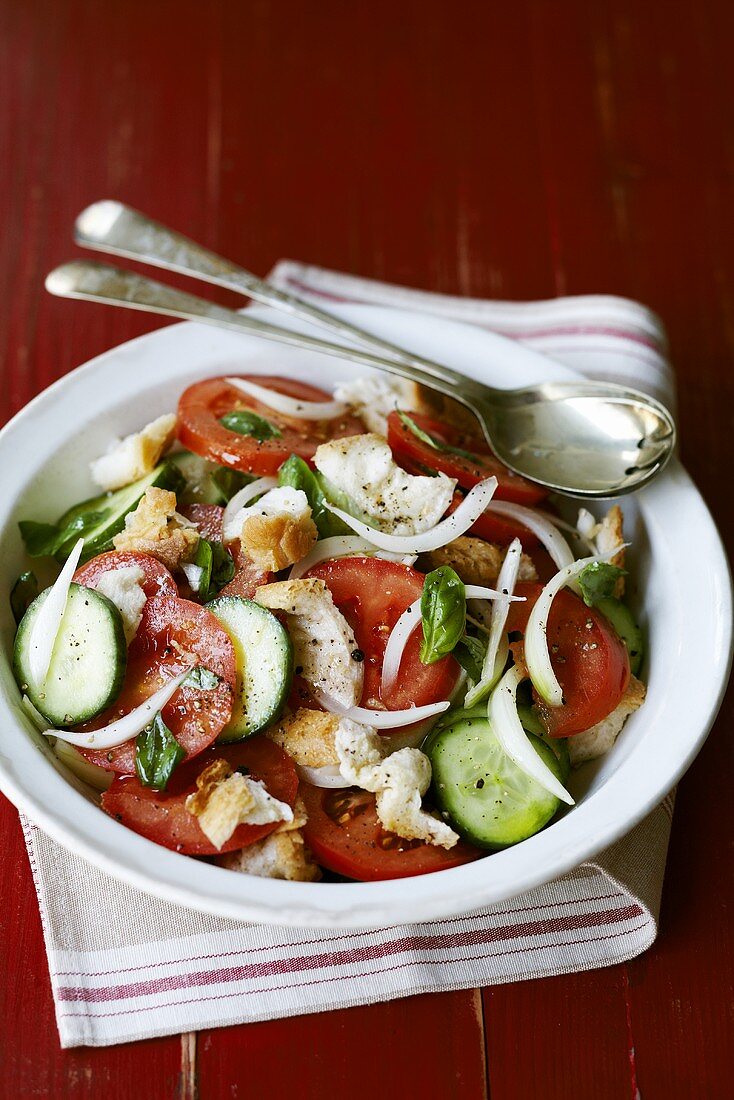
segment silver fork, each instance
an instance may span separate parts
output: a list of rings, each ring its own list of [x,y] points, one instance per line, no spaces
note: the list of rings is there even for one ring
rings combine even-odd
[[[342,339],[371,348],[371,352],[335,344],[257,320],[130,272],[87,261],[74,261],[51,273],[46,287],[57,295],[100,301],[238,329],[281,342],[326,353],[425,383],[456,399],[473,412],[494,452],[512,469],[560,492],[589,497],[617,495],[638,489],[661,470],[675,447],[675,426],[665,407],[643,393],[610,383],[553,381],[521,389],[500,390],[483,384],[441,364],[409,352],[264,281],[174,231],[115,201],[102,201],[87,208],[76,221],[76,239],[81,245],[172,270],[233,290],[329,330]],[[536,368],[545,358],[524,348]]]

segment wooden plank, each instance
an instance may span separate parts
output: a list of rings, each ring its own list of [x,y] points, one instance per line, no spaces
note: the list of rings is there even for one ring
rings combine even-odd
[[[482,1100],[487,1096],[483,1053],[484,1045],[481,1000],[476,992],[459,992],[413,997],[384,1004],[205,1032],[199,1035],[199,1100],[213,1100],[224,1095],[247,1096],[266,1090],[269,1100],[291,1100],[295,1093],[307,1100],[347,1095],[357,1100],[371,1100],[376,1096],[389,1100],[423,1096],[430,1100]]]

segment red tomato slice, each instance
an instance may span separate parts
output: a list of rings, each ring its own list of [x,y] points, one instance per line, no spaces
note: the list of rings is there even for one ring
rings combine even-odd
[[[202,606],[180,598],[160,597],[148,601],[144,608],[142,622],[128,652],[128,668],[121,694],[113,706],[80,728],[84,730],[99,729],[139,706],[168,680],[193,664],[201,665],[221,678],[216,688],[209,690],[181,686],[161,712],[163,719],[189,757],[197,756],[214,741],[230,718],[236,681],[236,662],[232,642],[215,617]],[[83,755],[100,767],[130,775],[135,773],[135,738],[111,750],[82,749]]]
[[[195,760],[181,765],[173,774],[166,790],[162,792],[143,786],[135,776],[117,777],[102,798],[102,807],[111,817],[156,843],[184,854],[204,856],[240,849],[264,837],[278,827],[278,823],[262,825],[240,825],[221,849],[215,848],[202,831],[196,818],[185,809],[186,797],[195,790],[195,780],[210,763],[223,757],[233,769],[245,768],[253,778],[263,781],[270,795],[294,807],[298,786],[298,777],[291,758],[278,746],[266,738],[255,736],[241,743],[214,748]]]
[[[585,731],[604,719],[617,707],[628,686],[630,675],[629,661],[626,648],[606,619],[593,608],[587,607],[581,599],[567,589],[562,589],[555,598],[551,607],[547,633],[552,665],[563,691],[564,702],[561,707],[549,707],[536,697],[536,705],[550,736],[564,737]],[[515,593],[526,597],[526,603],[512,603],[507,624],[507,631],[524,633],[530,612],[542,589],[540,584],[523,582],[516,586]]]
[[[420,630],[415,630],[410,637],[404,651],[398,680],[386,698],[382,696],[380,684],[385,647],[392,628],[405,609],[422,595],[424,575],[409,567],[375,558],[350,557],[321,562],[305,575],[323,580],[330,589],[336,605],[352,627],[359,647],[365,655],[362,705],[395,710],[424,705],[448,698],[455,684],[458,673],[457,665],[452,657],[445,657],[430,665],[421,664],[419,657],[422,636]]]
[[[127,567],[136,566],[140,568],[144,575],[142,586],[148,599],[161,595],[174,597],[179,594],[174,578],[165,566],[149,555],[127,551],[123,552],[112,551],[93,558],[78,569],[73,578],[76,583],[95,589],[99,580],[105,573]]]
[[[485,440],[478,437],[463,438],[458,431],[417,413],[409,413],[419,428],[451,447],[458,447],[471,454],[471,458],[437,450],[418,438],[394,410],[388,417],[388,441],[397,460],[406,460],[415,465],[444,473],[448,476],[456,479],[461,487],[469,489],[479,482],[491,476],[496,476],[498,480],[497,498],[528,505],[537,503],[548,495],[547,490],[511,471],[489,452]]]
[[[271,409],[232,386],[222,377],[193,384],[181,396],[178,409],[178,435],[184,446],[202,456],[227,467],[262,474],[275,474],[279,466],[293,453],[309,461],[320,444],[331,439],[363,433],[365,429],[362,421],[351,415],[324,421],[308,421],[289,418]],[[219,421],[226,413],[243,408],[251,408],[279,429],[282,434],[278,437],[260,442],[253,438],[241,435],[222,426]],[[256,383],[300,400],[322,402],[332,400],[331,395],[307,384],[286,378],[266,376],[242,376]]]
[[[197,530],[201,536],[209,541],[221,542],[223,522],[224,508],[218,505],[210,504],[194,503],[180,507],[179,511],[196,526]]]
[[[485,854],[461,840],[451,850],[417,841],[408,841],[384,830],[376,815],[374,795],[360,790],[324,790],[302,783],[301,792],[308,815],[304,838],[319,864],[341,875],[361,881],[383,880],[420,875],[449,868],[477,859]]]

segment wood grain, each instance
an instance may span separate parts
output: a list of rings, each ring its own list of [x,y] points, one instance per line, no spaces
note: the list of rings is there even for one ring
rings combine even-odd
[[[6,0],[0,7],[0,301],[0,417],[6,417],[70,367],[158,323],[134,315],[51,299],[41,288],[46,271],[75,252],[68,235],[76,212],[93,199],[112,195],[142,207],[261,272],[286,255],[367,275],[453,293],[520,298],[610,291],[652,304],[667,322],[679,378],[683,457],[716,513],[729,548],[734,545],[728,478],[734,394],[734,290],[732,6],[716,0],[690,5],[625,0],[518,0],[513,4],[404,0],[345,5],[334,0],[251,0],[246,4],[127,0],[101,6],[89,0]],[[704,751],[680,787],[659,941],[647,955],[623,968],[492,989],[483,995],[489,1092],[494,1100],[523,1096],[615,1098],[719,1097],[728,1094],[727,1060],[734,1023],[730,798],[734,704],[731,695]],[[212,1097],[257,1095],[364,1096],[483,1097],[484,1030],[475,993],[420,997],[385,1005],[93,1051],[58,1049],[36,905],[15,812],[1,799],[0,932],[0,1097]]]

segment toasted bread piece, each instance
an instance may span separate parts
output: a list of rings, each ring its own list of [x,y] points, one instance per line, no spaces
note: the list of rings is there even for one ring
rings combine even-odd
[[[243,525],[240,539],[242,548],[257,566],[264,570],[277,572],[298,562],[310,552],[319,537],[315,523],[310,515],[296,518],[285,513],[273,515],[253,514],[246,519]]]
[[[588,730],[569,737],[567,742],[572,765],[576,766],[602,756],[612,748],[628,717],[643,704],[646,693],[646,687],[640,680],[632,676],[625,694],[615,710],[605,719]]]
[[[505,554],[503,547],[469,536],[460,536],[447,545],[424,555],[431,570],[443,565],[451,566],[465,584],[492,586],[497,580]],[[522,554],[519,575],[520,580],[537,580],[537,572],[533,563],[527,554]]]
[[[298,765],[315,768],[340,765],[335,746],[335,734],[339,724],[339,718],[325,712],[300,707],[295,713],[285,717],[276,725],[266,731],[266,736],[286,751]]]
[[[151,486],[146,491],[135,510],[125,517],[125,527],[112,539],[116,550],[144,553],[154,557],[173,572],[193,556],[199,541],[199,535],[195,528],[176,513],[176,493]]]
[[[596,534],[596,545],[599,553],[608,553],[619,547],[620,549],[610,561],[623,570],[625,563],[625,558],[623,526],[623,514],[621,508],[616,504],[611,507],[602,520]],[[625,590],[625,581],[624,576],[620,576],[616,582],[614,594],[617,598],[622,598]]]

